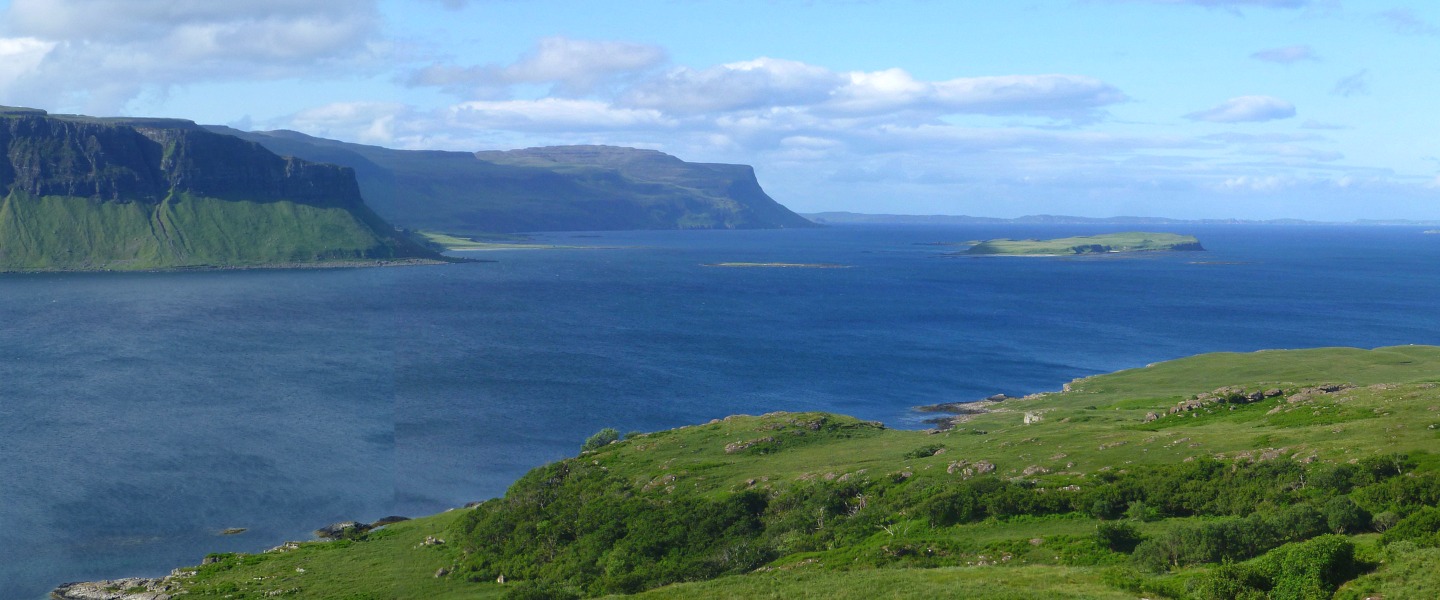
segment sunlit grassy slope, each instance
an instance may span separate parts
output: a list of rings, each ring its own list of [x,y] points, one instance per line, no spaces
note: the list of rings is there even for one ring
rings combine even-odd
[[[133,270],[186,267],[270,265],[326,261],[389,258],[397,255],[395,248],[351,210],[283,201],[261,202],[231,201],[186,194],[172,196],[158,203],[102,201],[88,198],[57,196],[32,198],[14,191],[0,201],[0,270]]]
[[[314,542],[292,552],[228,557],[186,581],[192,597],[416,598],[571,597],[639,585],[616,575],[646,552],[655,552],[654,570],[690,559],[632,541],[655,532],[633,530],[612,547],[571,547],[594,542],[593,529],[615,525],[610,519],[579,526],[558,512],[545,522],[526,520],[573,500],[567,493],[602,494],[579,500],[579,520],[594,519],[585,507],[617,502],[661,512],[694,505],[693,515],[740,498],[769,498],[761,529],[747,535],[773,552],[758,563],[698,582],[685,577],[641,593],[654,598],[1080,598],[1199,597],[1214,565],[1195,565],[1160,573],[1138,573],[1127,553],[1096,545],[1097,526],[1104,522],[1089,510],[936,522],[933,500],[958,484],[991,481],[1027,497],[1086,493],[1128,473],[1219,460],[1213,476],[1251,473],[1247,486],[1263,486],[1267,464],[1283,479],[1266,496],[1322,504],[1328,496],[1305,489],[1305,473],[1317,479],[1346,465],[1389,465],[1389,456],[1409,452],[1411,462],[1356,498],[1379,514],[1386,489],[1433,481],[1440,457],[1427,453],[1440,445],[1440,347],[1407,346],[1365,350],[1346,348],[1209,354],[1071,382],[1066,391],[1002,401],[941,433],[889,429],[875,423],[816,412],[720,418],[709,423],[636,436],[535,471],[523,479],[501,500],[387,527],[363,542]],[[1434,551],[1380,546],[1369,528],[1347,531],[1363,573],[1340,589],[1339,597],[1435,597],[1439,583],[1425,562]],[[1200,508],[1143,518],[1133,504],[1122,520],[1146,540],[1257,511],[1283,513],[1288,504],[1261,499],[1213,517]],[[1229,385],[1252,391],[1279,390],[1280,394],[1253,402],[1217,403],[1170,415],[1168,408]],[[495,555],[495,544],[533,549],[536,536],[553,536],[552,559],[577,562],[541,568]],[[750,552],[743,545],[707,550],[717,562]],[[525,581],[517,572],[575,573],[568,578]],[[957,465],[994,464],[994,473],[969,476]],[[1350,385],[1325,394],[1304,391],[1319,384]],[[446,544],[423,546],[427,534],[446,539]],[[525,531],[518,537],[494,537],[496,531]]]

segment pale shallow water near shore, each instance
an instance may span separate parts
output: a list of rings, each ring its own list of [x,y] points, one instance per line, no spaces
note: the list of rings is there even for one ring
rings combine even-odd
[[[0,599],[36,599],[62,581],[163,573],[213,551],[258,551],[337,520],[429,513],[494,495],[531,466],[574,453],[582,439],[602,427],[645,431],[771,410],[832,410],[907,428],[922,426],[913,406],[1056,389],[1072,378],[1208,351],[1440,342],[1440,239],[1417,228],[1267,227],[1189,227],[1210,252],[1010,262],[947,256],[929,243],[1000,237],[1055,237],[1107,231],[1099,227],[845,227],[800,231],[544,234],[538,244],[608,246],[603,250],[493,251],[485,255],[500,262],[384,269],[0,276],[0,519]],[[715,263],[845,264],[845,269],[715,269]],[[226,527],[247,527],[240,535],[220,536]]]

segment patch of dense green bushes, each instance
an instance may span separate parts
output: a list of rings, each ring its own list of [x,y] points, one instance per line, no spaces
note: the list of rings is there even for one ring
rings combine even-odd
[[[1019,560],[1033,551],[1067,564],[1113,565],[1128,559],[1142,572],[1161,573],[1179,567],[1217,563],[1206,575],[1192,580],[1188,594],[1206,598],[1319,598],[1334,592],[1335,586],[1357,574],[1354,547],[1341,534],[1370,531],[1378,522],[1371,511],[1391,511],[1393,523],[1382,540],[1440,547],[1440,510],[1429,508],[1440,489],[1434,473],[1413,474],[1405,456],[1382,457],[1352,465],[1306,465],[1284,460],[1248,463],[1207,460],[1100,473],[1074,486],[1044,488],[1032,481],[985,475],[967,479],[897,474],[797,481],[773,489],[694,494],[662,477],[645,482],[616,476],[589,455],[536,469],[517,482],[503,499],[488,501],[456,522],[467,556],[454,576],[489,582],[499,577],[527,583],[512,590],[516,597],[632,593],[662,585],[748,572],[784,556],[827,551],[848,564],[934,566],[957,564],[978,552],[1007,553]],[[977,546],[944,535],[953,526],[988,521],[1091,517],[1103,519],[1093,536],[1053,536],[1040,552],[1031,540],[1020,539]],[[1146,537],[1132,522],[1173,517],[1203,517]]]

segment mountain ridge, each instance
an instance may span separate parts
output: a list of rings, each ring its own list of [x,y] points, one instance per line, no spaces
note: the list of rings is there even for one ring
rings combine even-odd
[[[731,229],[816,227],[813,223],[787,209],[763,191],[751,166],[690,162],[653,150],[591,145],[558,146],[472,152],[425,150],[400,150],[322,138],[287,130],[248,132],[222,126],[206,126],[211,130],[259,143],[278,154],[354,167],[364,196],[380,215],[403,228],[441,231],[457,234],[505,233],[545,231],[653,229]]]

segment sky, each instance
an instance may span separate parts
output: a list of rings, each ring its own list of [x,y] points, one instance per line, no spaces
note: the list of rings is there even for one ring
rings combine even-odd
[[[165,116],[254,130],[289,129],[324,137],[402,149],[489,150],[565,144],[606,144],[657,149],[691,161],[751,164],[769,194],[794,210],[1013,217],[1030,214],[1165,216],[1177,218],[1438,219],[1440,211],[1440,3],[1392,0],[887,0],[0,0],[0,104],[103,116]]]

